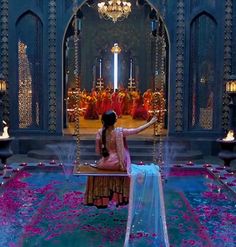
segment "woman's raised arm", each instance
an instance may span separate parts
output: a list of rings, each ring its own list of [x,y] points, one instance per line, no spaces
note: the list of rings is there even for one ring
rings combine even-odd
[[[141,132],[146,129],[152,125],[157,121],[157,117],[155,115],[150,121],[143,125],[136,128],[123,128],[123,135],[126,136],[136,134]]]

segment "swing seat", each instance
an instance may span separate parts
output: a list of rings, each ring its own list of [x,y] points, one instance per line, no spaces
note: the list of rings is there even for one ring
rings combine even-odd
[[[87,164],[80,164],[82,165],[77,165],[74,170],[74,175],[94,176],[121,176],[125,177],[128,176],[127,172],[125,171],[118,171],[104,170],[96,168],[96,166],[92,164],[91,165]]]
[[[123,205],[128,203],[130,182],[127,172],[123,171],[116,171],[104,170],[96,168],[95,163],[93,168],[93,166],[88,164],[82,165],[77,165],[74,171],[74,175],[83,176],[87,176],[86,189],[84,197],[84,204],[92,206],[93,205],[98,207],[103,206],[107,207],[110,200],[114,200],[117,205]]]

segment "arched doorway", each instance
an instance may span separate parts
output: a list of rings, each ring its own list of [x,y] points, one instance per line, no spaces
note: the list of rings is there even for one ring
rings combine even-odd
[[[127,113],[123,112],[121,117],[118,122],[121,126],[134,127],[138,126],[149,117],[152,112],[151,106],[153,97],[150,91],[155,88],[160,91],[164,89],[160,95],[159,104],[163,100],[166,111],[165,116],[165,121],[163,134],[167,133],[168,103],[168,81],[169,59],[169,45],[167,31],[162,19],[157,12],[147,3],[137,6],[133,0],[132,5],[132,11],[129,17],[121,22],[114,23],[100,18],[95,7],[86,3],[79,8],[77,14],[77,24],[79,36],[77,45],[78,53],[77,62],[81,93],[80,98],[82,102],[80,106],[81,114],[80,129],[82,134],[94,134],[97,129],[101,126],[100,121],[97,117],[86,118],[85,115],[90,104],[98,105],[99,97],[109,89],[111,99],[113,91],[113,56],[111,49],[116,42],[121,50],[119,57],[119,68],[118,87],[121,93],[128,91],[132,102],[134,102],[133,95],[139,92],[142,97],[142,104],[148,114],[142,121],[133,116],[132,109]],[[63,72],[64,90],[64,121],[65,133],[74,134],[74,120],[75,122],[74,108],[76,93],[75,77],[74,73],[76,69],[74,56],[75,52],[74,33],[74,20],[72,17],[66,29],[63,43],[64,61]],[[100,119],[102,106],[102,105],[97,107]],[[96,96],[93,98],[93,91],[97,91]],[[149,130],[150,133],[143,133],[152,135],[153,131]],[[135,104],[131,103],[131,109]]]

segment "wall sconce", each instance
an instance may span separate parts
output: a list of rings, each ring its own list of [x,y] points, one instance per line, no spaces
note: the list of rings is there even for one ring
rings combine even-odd
[[[6,81],[3,76],[4,75],[0,74],[0,133],[2,132],[3,128],[3,103],[2,98],[6,91]]]
[[[1,94],[5,93],[6,89],[6,81],[3,76],[4,75],[0,74],[0,92]]]
[[[226,82],[226,92],[230,94],[235,93],[236,93],[236,75],[232,75],[228,78],[230,79]]]
[[[203,84],[205,84],[207,81],[205,77],[201,77],[200,82]]]
[[[235,134],[236,132],[236,75],[231,75],[226,83],[226,92],[229,94],[230,98],[229,106],[230,110],[230,129],[234,130]]]

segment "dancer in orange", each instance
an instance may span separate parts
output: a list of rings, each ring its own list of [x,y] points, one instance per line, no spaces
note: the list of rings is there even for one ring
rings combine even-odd
[[[98,91],[97,94],[97,95],[96,107],[98,114],[102,114],[102,91]]]
[[[117,116],[120,117],[122,116],[121,103],[121,99],[117,88],[114,93],[112,95],[112,106],[111,104],[112,109],[116,112]]]
[[[109,88],[105,88],[107,89],[102,93],[101,99],[102,97],[101,109],[102,107],[102,113],[106,112],[107,111],[112,109],[111,102],[111,95],[109,91]]]
[[[144,92],[143,97],[144,106],[147,112],[149,112],[151,110],[152,106],[152,91],[153,90],[149,89],[148,90]]]
[[[84,119],[99,119],[99,115],[96,108],[96,97],[91,95],[93,94],[92,93],[88,96],[87,97],[87,108],[84,115]]]
[[[143,99],[141,94],[139,91],[138,94],[136,98],[134,99],[134,103],[132,113],[132,118],[134,119],[138,119],[147,120],[148,118],[148,114],[145,108],[143,103]]]

